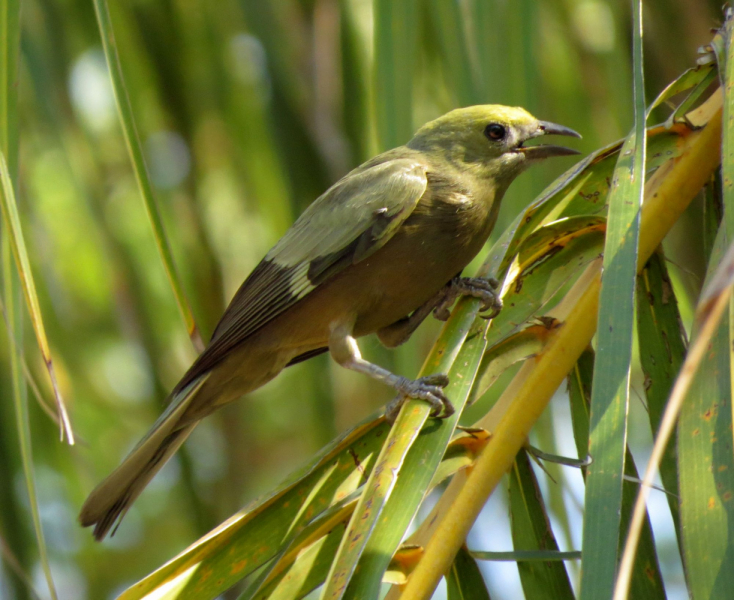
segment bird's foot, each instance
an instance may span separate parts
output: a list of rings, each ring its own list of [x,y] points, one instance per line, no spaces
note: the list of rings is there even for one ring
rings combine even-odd
[[[420,399],[429,403],[431,407],[431,416],[445,418],[451,416],[455,410],[452,404],[441,388],[448,386],[449,378],[444,374],[434,374],[414,380],[401,377],[399,382],[394,386],[400,394],[387,405],[385,414],[388,422],[394,422],[403,404],[410,399]]]
[[[497,292],[500,283],[494,278],[484,278],[454,277],[446,287],[446,295],[436,307],[433,312],[435,318],[446,322],[450,315],[449,308],[458,297],[468,295],[482,300],[481,313],[492,311],[483,318],[491,319],[497,316],[502,307],[502,302]]]

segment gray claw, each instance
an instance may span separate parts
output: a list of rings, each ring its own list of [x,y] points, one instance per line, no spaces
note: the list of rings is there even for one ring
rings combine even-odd
[[[407,400],[412,398],[424,400],[431,405],[431,416],[445,418],[450,416],[456,411],[442,388],[449,384],[449,377],[444,374],[434,374],[415,380],[403,379],[397,387],[400,394],[387,405],[385,414],[388,422],[394,422],[402,406]]]
[[[495,318],[502,307],[502,303],[496,291],[500,283],[494,278],[473,278],[455,277],[446,288],[446,294],[444,298],[435,308],[433,312],[435,318],[446,322],[450,315],[449,308],[459,296],[466,295],[478,298],[483,302],[479,312],[492,311],[487,315],[482,316],[487,319]]]
[[[480,311],[481,312],[488,310],[492,310],[487,315],[483,314],[479,316],[486,320],[490,320],[496,317],[500,312],[503,307],[503,303],[499,297],[495,297],[495,301],[493,306],[487,307],[484,303]]]
[[[453,297],[450,302],[445,302],[435,308],[433,313],[435,319],[446,322],[449,318],[451,313],[447,305],[453,303]]]
[[[437,386],[441,388],[447,387],[450,381],[448,375],[442,373],[438,373],[423,377],[416,381],[415,380],[415,384],[419,382],[433,386]]]

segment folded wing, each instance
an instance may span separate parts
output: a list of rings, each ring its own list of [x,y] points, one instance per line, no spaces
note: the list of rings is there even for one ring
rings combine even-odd
[[[421,162],[411,159],[394,159],[352,172],[333,186],[309,206],[279,242],[273,247],[241,286],[219,322],[209,345],[185,375],[177,387],[181,389],[209,370],[245,339],[348,266],[360,262],[386,244],[415,208],[427,188],[426,168]]]

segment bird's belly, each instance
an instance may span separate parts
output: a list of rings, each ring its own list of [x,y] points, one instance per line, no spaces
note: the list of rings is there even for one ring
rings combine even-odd
[[[441,255],[426,251],[401,258],[396,265],[395,261],[388,273],[378,269],[371,275],[356,281],[362,281],[371,301],[360,309],[355,322],[354,331],[355,337],[367,335],[392,324],[411,313],[433,297],[455,276],[460,273],[474,255],[463,256],[452,253]]]
[[[334,321],[353,322],[353,336],[359,337],[373,333],[405,317],[429,300],[468,264],[481,248],[484,242],[484,237],[449,234],[444,230],[437,230],[434,235],[411,236],[398,234],[391,241],[369,258],[349,267],[321,288],[312,292],[311,304],[315,307],[322,306],[323,316],[317,319],[323,342],[328,340],[329,325]]]
[[[352,326],[354,336],[359,337],[373,333],[407,316],[430,299],[468,264],[483,246],[492,224],[485,220],[447,222],[445,218],[440,220],[425,218],[412,226],[410,221],[383,247],[367,258],[348,267],[317,288],[262,329],[256,336],[267,345],[269,339],[279,352],[292,354],[291,359],[315,349],[327,346],[332,324]]]
[[[392,324],[411,313],[433,297],[454,277],[460,273],[482,248],[493,225],[493,218],[485,213],[481,205],[468,212],[446,211],[438,218],[433,215],[426,216],[414,227],[421,233],[415,234],[409,224],[374,256],[375,269],[370,269],[369,265],[363,266],[365,284],[373,290],[374,305],[365,307],[360,313],[355,324],[355,336],[368,334]],[[466,218],[474,211],[473,218]]]

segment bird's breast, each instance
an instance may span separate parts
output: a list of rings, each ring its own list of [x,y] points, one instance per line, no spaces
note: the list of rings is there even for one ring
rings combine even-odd
[[[362,287],[364,302],[360,307],[356,321],[355,334],[360,335],[371,333],[406,316],[431,298],[452,278],[461,272],[482,248],[492,228],[496,215],[491,207],[468,194],[457,195],[450,198],[419,206],[390,241],[363,264],[355,265],[343,273],[343,277]]]

